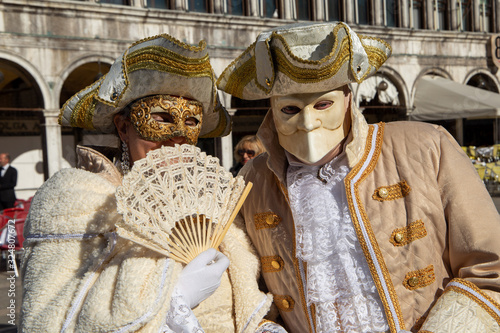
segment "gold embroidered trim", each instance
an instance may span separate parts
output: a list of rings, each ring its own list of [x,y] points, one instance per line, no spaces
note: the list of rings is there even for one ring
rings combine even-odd
[[[235,72],[229,77],[224,90],[229,93],[233,95],[241,98],[244,89],[251,80],[255,79],[255,73],[256,69],[255,64],[255,59],[253,56],[249,60],[243,63],[242,65],[235,69]]]
[[[221,85],[222,79],[227,77],[227,81],[225,85],[219,89],[237,97],[241,98],[241,93],[245,85],[251,80],[255,77],[255,58],[251,54],[255,47],[256,42],[254,42],[241,54],[230,63],[230,65],[225,68],[219,77],[217,81],[217,86],[220,87]],[[241,71],[241,67],[249,65],[248,62],[252,62],[254,68],[252,72],[246,72],[246,76],[242,76],[239,74],[244,74],[245,72]],[[240,66],[237,66],[238,63],[243,61],[243,57],[251,57]],[[242,79],[248,79],[242,87],[239,83]],[[235,71],[228,76],[226,72]],[[239,93],[235,92],[238,88]]]
[[[363,182],[374,169],[381,151],[384,129],[384,123],[378,123],[379,128],[375,142],[374,152],[368,165],[358,180],[354,185],[354,199],[349,188],[354,178],[360,171],[362,167],[367,160],[372,146],[372,141],[374,133],[374,126],[370,125],[366,143],[365,152],[362,158],[346,177],[344,181],[346,189],[347,200],[358,239],[362,248],[366,258],[375,283],[385,309],[389,326],[392,332],[396,332],[395,318],[392,317],[392,311],[382,285],[381,278],[385,281],[389,295],[391,301],[395,310],[397,318],[400,324],[400,329],[405,329],[405,325],[398,298],[389,273],[372,229],[368,217],[361,200],[359,190],[359,184]],[[364,223],[368,236],[381,270],[383,276],[379,276],[361,230],[360,223]],[[358,209],[362,219],[361,221],[358,220],[355,208],[353,202],[355,199],[358,204]]]
[[[275,174],[274,175],[275,180],[281,191],[285,197],[286,200],[289,204],[289,198],[287,188],[283,185]]]
[[[318,65],[322,64],[331,60],[331,59],[339,48],[339,39],[335,38],[335,41],[331,51],[328,55],[321,59],[317,60],[313,60],[303,59],[297,56],[292,53],[288,44],[283,36],[273,31],[273,37],[280,40],[283,44],[284,48],[288,54],[293,60],[303,64],[314,65]],[[349,30],[345,24],[339,22],[334,28],[332,32],[333,36],[337,37],[339,30],[344,29],[345,33],[346,33],[346,37],[349,36]]]
[[[411,290],[415,290],[420,288],[425,287],[433,283],[436,279],[434,271],[433,265],[430,265],[425,268],[407,273],[403,281],[403,285],[406,289]]]
[[[278,255],[274,255],[276,256],[269,256],[261,257],[260,259],[263,273],[273,273],[277,272],[282,271],[285,265],[284,260]]]
[[[444,294],[450,291],[454,291],[462,294],[472,299],[497,321],[500,326],[500,316],[494,311],[486,304],[480,299],[473,294],[459,287],[453,286],[448,285],[445,289]],[[500,304],[498,303],[476,286],[475,284],[463,279],[455,278],[451,282],[459,283],[473,290],[479,294],[487,300],[494,306],[500,311]]]
[[[96,90],[92,90],[84,95],[76,104],[74,108],[70,117],[70,125],[73,127],[77,127],[90,130],[93,130],[94,128],[92,121],[94,114],[96,104],[96,100],[94,98]]]
[[[402,246],[406,245],[415,240],[425,237],[427,233],[424,223],[421,219],[416,221],[412,222],[407,226],[402,228],[395,229],[392,233],[389,240],[392,245],[396,246]]]
[[[279,50],[275,50],[275,56],[278,70],[294,81],[301,83],[314,83],[323,81],[332,77],[339,71],[343,64],[349,61],[349,46],[347,36],[342,41],[342,48],[336,60],[331,64],[318,68],[310,69],[312,68],[303,68],[295,66],[289,62],[285,55]]]
[[[415,323],[412,328],[414,330],[420,332],[418,333],[425,332],[426,331],[420,331],[420,329],[424,323],[427,318],[427,314],[426,314],[422,316],[415,322]]]
[[[295,302],[291,296],[287,295],[273,295],[273,300],[278,309],[283,310],[281,311],[289,312],[293,311],[295,304]]]
[[[204,50],[206,47],[206,42],[202,39],[197,46],[190,45],[183,42],[167,34],[161,34],[159,35],[152,36],[150,37],[144,38],[133,43],[130,47],[131,48],[137,45],[147,41],[157,39],[161,37],[162,37],[179,46],[190,51],[196,52],[200,52]]]
[[[382,186],[377,188],[373,193],[372,198],[378,201],[389,201],[399,199],[405,197],[410,193],[411,189],[405,180],[403,180],[397,184],[386,186]]]
[[[267,212],[263,213],[258,213],[254,215],[254,219],[255,229],[257,230],[276,227],[281,221],[281,217],[280,217],[276,214],[272,212]]]

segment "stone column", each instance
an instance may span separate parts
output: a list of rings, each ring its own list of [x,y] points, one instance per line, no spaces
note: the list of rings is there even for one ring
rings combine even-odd
[[[409,28],[409,3],[408,1],[414,1],[412,0],[401,0],[400,3],[400,7],[399,11],[401,19],[401,26],[404,28]]]
[[[482,31],[480,15],[480,9],[479,0],[473,0],[472,3],[473,24],[473,31],[477,32]]]
[[[214,12],[216,14],[223,14],[224,12],[224,5],[223,0],[213,0]]]
[[[131,7],[136,7],[143,8],[147,7],[147,0],[131,0],[130,3],[131,3]]]
[[[374,25],[379,26],[384,26],[384,17],[385,13],[384,12],[385,8],[382,3],[382,1],[376,0],[372,2],[374,11],[373,9],[374,16],[372,20],[373,20]]]
[[[48,165],[48,176],[50,177],[62,168],[62,147],[61,128],[58,122],[59,110],[44,110],[45,123],[44,126],[46,141],[47,167]]]
[[[313,8],[314,11],[313,16],[314,17],[316,21],[325,21],[326,19],[325,9],[324,2],[323,0],[315,0],[315,2]]]
[[[345,16],[346,23],[351,24],[355,23],[354,1],[350,0],[344,0]]]
[[[450,1],[449,4],[450,18],[451,30],[454,31],[459,30],[457,16],[457,12],[458,10],[456,1]]]
[[[283,18],[286,19],[296,19],[296,14],[295,16],[294,10],[295,6],[293,5],[291,1],[282,1],[283,14]]]
[[[227,170],[231,169],[233,162],[233,151],[232,136],[232,132],[226,136],[221,138],[221,165]],[[219,96],[220,96],[222,105],[224,106],[229,113],[231,117],[233,116],[235,111],[230,109],[231,105],[231,95],[227,94],[228,93],[221,92]]]
[[[174,9],[177,10],[181,10],[186,11],[187,9],[186,3],[185,0],[174,0]]]
[[[249,16],[255,17],[259,17],[261,16],[259,2],[260,0],[249,0],[248,2]]]
[[[425,0],[425,14],[426,16],[425,21],[426,25],[425,28],[431,30],[435,30],[436,28],[434,20],[434,6],[435,0]]]

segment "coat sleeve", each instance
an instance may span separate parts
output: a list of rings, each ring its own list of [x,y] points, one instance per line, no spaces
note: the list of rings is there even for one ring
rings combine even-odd
[[[444,260],[447,261],[454,279],[448,283],[443,294],[435,303],[422,327],[422,332],[500,332],[500,218],[490,196],[472,164],[453,138],[444,130],[440,128],[440,154],[436,159],[438,182],[448,230],[447,238],[448,250],[444,255]]]
[[[119,238],[112,232],[114,224],[122,217],[116,212],[115,187],[97,175],[82,170],[66,169],[57,174],[43,185],[34,197],[25,227],[25,251],[21,272],[23,280],[23,301],[19,325],[21,332],[65,332],[156,331],[163,325],[170,302],[169,297],[179,269],[173,262],[160,255]]]

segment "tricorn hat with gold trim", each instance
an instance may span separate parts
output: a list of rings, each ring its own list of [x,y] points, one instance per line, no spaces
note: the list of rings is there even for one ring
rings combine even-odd
[[[328,23],[302,23],[279,27],[262,33],[257,38],[256,42],[249,47],[223,71],[217,82],[219,89],[239,98],[252,100],[299,93],[314,93],[332,90],[352,82],[361,82],[367,77],[377,71],[380,66],[387,60],[391,53],[391,46],[381,39],[358,35],[346,24],[342,22],[330,22]]]
[[[192,46],[184,43],[166,34],[162,34],[141,40],[131,45],[114,63],[107,74],[93,84],[77,93],[67,101],[60,111],[59,123],[64,126],[69,126],[99,131],[103,133],[111,133],[115,131],[112,117],[132,102],[143,97],[162,94],[185,97],[199,101],[203,106],[203,116],[200,137],[214,137],[226,135],[230,132],[231,124],[228,113],[222,106],[219,101],[216,90],[214,73],[210,63],[208,52],[204,41],[200,41],[199,46]]]

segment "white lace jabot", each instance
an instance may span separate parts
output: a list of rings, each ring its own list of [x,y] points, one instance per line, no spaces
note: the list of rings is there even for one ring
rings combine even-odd
[[[349,171],[346,155],[342,153],[322,167],[306,165],[289,159],[290,163],[287,173],[287,184],[291,208],[295,223],[296,235],[296,254],[299,259],[307,262],[307,293],[306,297],[308,305],[315,304],[317,332],[386,332],[389,328],[383,310],[383,306],[355,232],[348,209],[343,181]]]

